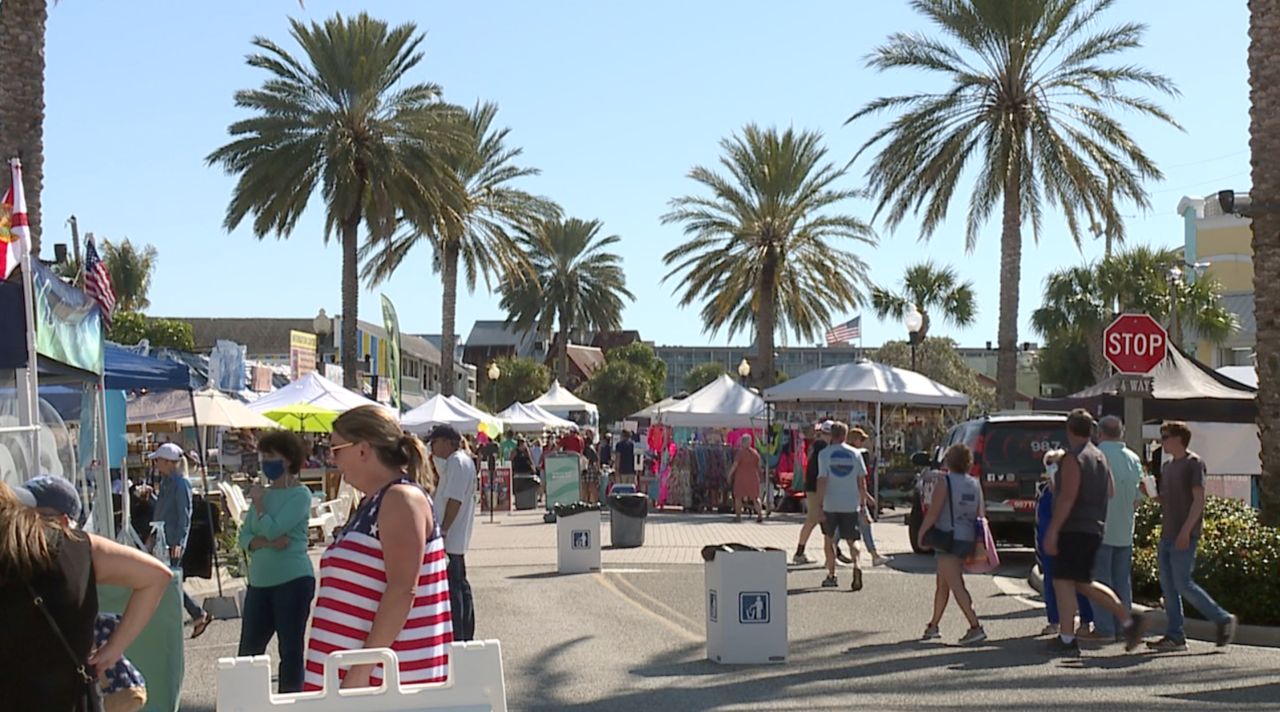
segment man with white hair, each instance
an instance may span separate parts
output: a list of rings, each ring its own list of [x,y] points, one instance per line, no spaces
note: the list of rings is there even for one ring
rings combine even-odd
[[[1114,493],[1107,505],[1104,536],[1095,561],[1094,580],[1114,590],[1126,608],[1132,607],[1132,584],[1131,579],[1135,510],[1141,500],[1139,488],[1143,470],[1139,457],[1124,444],[1124,424],[1117,416],[1106,416],[1098,422],[1099,446],[1110,467],[1114,485]],[[1093,636],[1110,642],[1120,635],[1119,621],[1105,609],[1098,609]]]

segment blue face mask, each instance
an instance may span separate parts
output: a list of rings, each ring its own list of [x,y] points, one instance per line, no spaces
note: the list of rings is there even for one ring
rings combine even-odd
[[[285,474],[285,465],[283,460],[263,460],[261,463],[261,470],[268,480],[273,481],[277,480]]]

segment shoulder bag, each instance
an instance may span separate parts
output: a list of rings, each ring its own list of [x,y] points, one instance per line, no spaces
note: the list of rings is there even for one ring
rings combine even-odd
[[[31,595],[36,608],[42,613],[55,635],[62,645],[83,682],[84,688],[83,695],[84,705],[83,709],[93,712],[104,712],[101,688],[97,678],[90,674],[86,661],[81,660],[63,634],[59,626],[40,595],[31,585],[27,583],[27,588]]]
[[[952,551],[954,544],[954,489],[951,483],[950,474],[945,475],[948,494],[948,510],[951,527],[951,531],[940,530],[936,525],[932,527],[924,538],[923,544],[927,548],[936,552],[948,553]]]

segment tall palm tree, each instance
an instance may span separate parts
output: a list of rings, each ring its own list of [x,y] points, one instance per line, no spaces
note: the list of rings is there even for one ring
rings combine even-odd
[[[968,206],[966,248],[974,249],[981,228],[1000,207],[1002,218],[998,334],[997,407],[1013,408],[1016,392],[1018,306],[1023,224],[1029,219],[1035,239],[1039,238],[1046,205],[1060,207],[1075,241],[1101,222],[1116,242],[1124,239],[1123,223],[1116,204],[1129,201],[1143,210],[1151,208],[1143,181],[1163,177],[1158,168],[1111,113],[1121,108],[1177,126],[1172,117],[1151,100],[1127,92],[1132,86],[1174,97],[1177,88],[1165,77],[1130,64],[1103,64],[1118,54],[1139,47],[1146,26],[1134,22],[1099,30],[1096,23],[1115,0],[911,0],[911,6],[938,26],[946,40],[910,33],[895,33],[868,57],[868,66],[880,70],[902,68],[926,71],[951,83],[944,91],[915,93],[875,99],[849,118],[849,122],[887,110],[898,115],[861,147],[854,159],[876,146],[881,146],[867,172],[871,192],[878,198],[877,211],[892,230],[910,213],[920,216],[921,237],[927,240],[944,220],[962,175],[972,166],[977,170]]]
[[[634,301],[634,295],[627,289],[620,256],[605,249],[620,242],[618,235],[600,236],[602,222],[595,220],[549,218],[517,229],[517,242],[529,261],[534,279],[508,280],[501,283],[501,307],[508,312],[507,324],[519,331],[534,330],[539,333],[550,333],[558,320],[558,341],[557,378],[564,384],[568,379],[568,344],[571,333],[578,330],[614,330],[620,327],[624,298]]]
[[[441,87],[431,83],[408,84],[408,73],[421,62],[423,36],[411,22],[393,28],[363,13],[349,19],[337,14],[322,25],[291,20],[291,34],[305,55],[298,59],[269,39],[257,37],[252,42],[261,52],[248,56],[248,64],[271,74],[261,88],[236,92],[235,103],[255,115],[228,127],[235,140],[210,154],[206,160],[239,177],[223,223],[231,231],[252,213],[253,234],[260,239],[272,233],[281,238],[290,237],[312,194],[319,190],[326,210],[325,241],[337,234],[343,251],[341,347],[345,387],[358,388],[355,364],[358,309],[359,230],[363,223],[372,239],[388,239],[407,216],[422,224],[460,213],[462,188],[445,158],[453,152],[466,150],[467,140],[457,108],[441,102]]]
[[[509,147],[506,142],[510,129],[492,126],[499,106],[493,103],[478,103],[466,113],[465,124],[472,140],[471,149],[450,157],[449,164],[465,191],[459,213],[446,220],[428,218],[425,224],[413,225],[391,240],[367,243],[365,253],[373,256],[362,272],[374,284],[388,279],[415,245],[425,242],[433,248],[435,270],[443,275],[441,393],[452,396],[454,387],[454,359],[448,357],[456,351],[456,314],[459,261],[464,268],[468,292],[474,292],[478,275],[483,275],[486,289],[493,291],[493,278],[504,280],[525,280],[528,264],[510,232],[513,227],[532,225],[537,219],[559,216],[559,208],[550,200],[513,187],[512,183],[519,179],[540,174],[539,169],[516,166],[514,162],[522,153],[522,149]]]
[[[150,305],[148,296],[152,278],[158,259],[158,251],[154,246],[149,244],[138,250],[127,237],[119,243],[113,243],[105,239],[102,240],[102,261],[109,276],[116,299],[116,306],[118,310],[140,312],[146,310]]]
[[[846,241],[863,246],[877,245],[871,226],[851,215],[834,212],[835,206],[859,195],[857,191],[834,187],[847,172],[823,161],[826,155],[819,132],[765,129],[749,123],[738,135],[722,140],[721,166],[728,176],[698,165],[687,174],[711,195],[674,198],[662,223],[681,223],[690,240],[664,255],[664,263],[671,269],[663,281],[682,275],[676,290],[682,291],[681,306],[703,301],[702,317],[707,332],[727,328],[729,336],[753,327],[760,367],[753,370],[762,386],[771,386],[775,378],[774,351],[775,331],[790,331],[803,341],[814,341],[830,324],[833,316],[863,304],[868,266],[857,254],[840,248]]]
[[[1280,101],[1280,0],[1250,0],[1250,41],[1247,60],[1249,69],[1252,109],[1250,113],[1252,196],[1254,204],[1272,206],[1271,210],[1255,212],[1251,217],[1255,273],[1256,347],[1259,390],[1257,400],[1263,470],[1261,481],[1261,509],[1263,521],[1271,526],[1280,526],[1280,281],[1275,278],[1280,272],[1280,213],[1273,208],[1280,203],[1280,176],[1276,172],[1275,156],[1280,155],[1280,117],[1275,110]]]
[[[1213,277],[1201,276],[1193,280],[1169,278],[1170,269],[1183,263],[1182,250],[1156,250],[1141,245],[1088,265],[1063,268],[1052,273],[1046,280],[1043,305],[1032,313],[1032,329],[1046,338],[1056,334],[1082,338],[1088,346],[1091,371],[1096,382],[1108,377],[1110,367],[1103,354],[1103,331],[1119,314],[1128,312],[1145,313],[1169,323],[1173,342],[1181,347],[1183,326],[1189,327],[1207,342],[1222,343],[1240,327],[1237,318],[1221,304],[1221,285]],[[1175,309],[1178,323],[1172,322]]]
[[[43,182],[43,132],[44,112],[45,36],[48,0],[4,0],[0,5],[0,65],[0,77],[4,77],[4,89],[0,93],[0,162],[6,169],[10,158],[21,158],[33,256],[39,255],[42,234],[41,197]]]
[[[877,316],[882,319],[890,318],[901,319],[914,307],[922,316],[922,325],[917,338],[922,342],[927,336],[932,322],[931,313],[938,313],[947,322],[959,327],[971,326],[976,319],[977,309],[972,281],[962,282],[956,270],[950,266],[941,266],[929,261],[908,266],[904,274],[901,292],[895,293],[877,285],[871,289],[871,302]]]

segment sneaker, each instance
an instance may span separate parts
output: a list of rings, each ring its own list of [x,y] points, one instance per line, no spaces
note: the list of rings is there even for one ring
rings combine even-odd
[[[981,626],[976,626],[969,629],[967,633],[957,642],[962,646],[975,645],[984,641],[987,639],[987,635]]]
[[[1081,654],[1078,640],[1073,639],[1070,643],[1064,642],[1060,636],[1055,636],[1045,645],[1044,650],[1047,654],[1056,657],[1077,657]]]
[[[889,564],[893,560],[889,557],[883,556],[877,554],[873,555],[872,562],[872,566],[884,566]]]
[[[1216,643],[1218,647],[1228,647],[1234,640],[1237,632],[1238,624],[1238,618],[1234,615],[1229,615],[1226,621],[1222,622],[1217,625],[1217,630]]]
[[[834,588],[838,587],[838,582],[836,576],[830,575],[825,578],[822,584],[822,588]]]
[[[1182,652],[1188,649],[1186,642],[1166,636],[1156,641],[1147,643],[1147,648],[1153,651],[1160,652]]]
[[[923,641],[928,641],[942,638],[941,637],[940,630],[937,625],[928,624],[921,639]]]
[[[1131,625],[1123,631],[1125,642],[1125,650],[1128,652],[1135,650],[1140,644],[1144,635],[1148,622],[1147,618],[1145,614],[1135,612],[1131,614]]]
[[[863,589],[863,575],[861,569],[854,567],[852,575],[851,591],[857,592]]]
[[[1060,626],[1057,624],[1049,624],[1041,631],[1040,636],[1058,636],[1060,633]]]
[[[853,559],[849,556],[844,553],[838,546],[836,549],[836,557],[839,562],[847,565],[853,563]]]
[[[796,553],[793,557],[792,561],[793,565],[803,565],[815,563],[817,561],[803,553]]]

